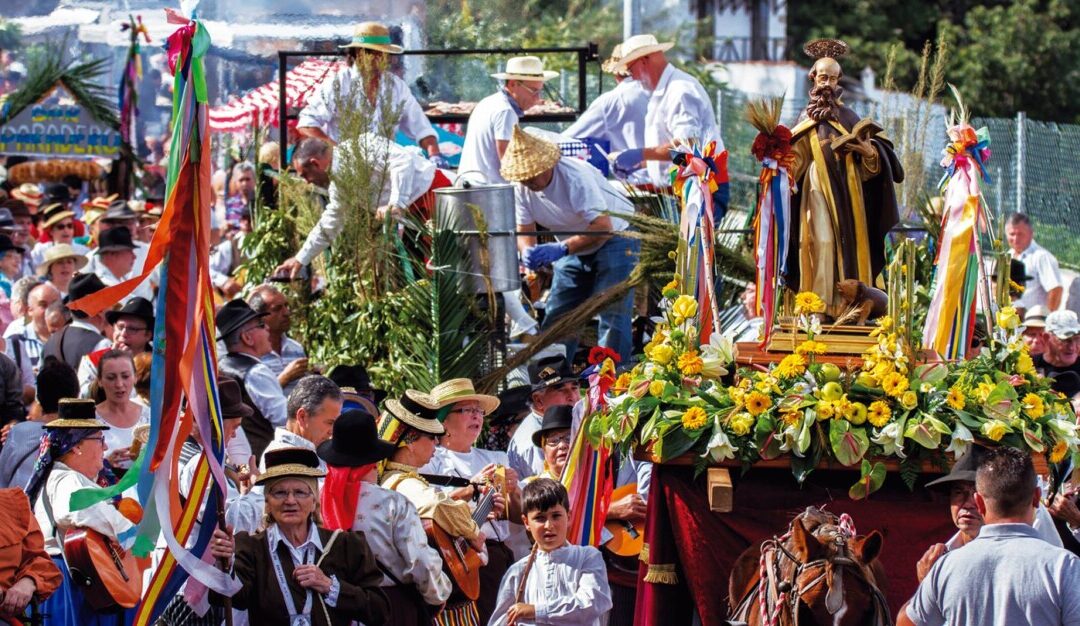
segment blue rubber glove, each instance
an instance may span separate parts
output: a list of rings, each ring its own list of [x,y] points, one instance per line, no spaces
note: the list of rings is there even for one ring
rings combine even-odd
[[[713,204],[713,215],[714,223],[719,223],[726,213],[728,207],[730,194],[729,183],[720,183],[717,190],[712,194]]]
[[[640,167],[643,161],[644,148],[631,148],[618,153],[615,157],[612,167],[616,176],[621,179],[625,179]]]
[[[523,254],[523,261],[526,267],[530,270],[535,270],[541,267],[551,265],[568,254],[568,247],[563,243],[555,243],[542,244],[527,248]]]
[[[438,169],[451,169],[451,165],[449,161],[445,156],[440,153],[428,156],[428,160],[435,165]]]

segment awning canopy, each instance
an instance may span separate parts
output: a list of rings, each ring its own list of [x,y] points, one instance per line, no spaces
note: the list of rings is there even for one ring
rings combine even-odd
[[[279,124],[279,83],[275,80],[251,91],[246,94],[218,107],[211,108],[209,124],[212,131],[219,132],[243,132],[251,129],[253,125],[266,126]],[[331,61],[312,59],[305,61],[288,72],[286,76],[286,108],[302,108],[314,90],[322,81],[336,73],[344,64],[339,61]]]

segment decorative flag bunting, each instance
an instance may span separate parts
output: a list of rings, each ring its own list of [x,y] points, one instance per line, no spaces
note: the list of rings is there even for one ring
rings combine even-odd
[[[73,495],[71,508],[86,507],[134,485],[145,512],[131,547],[137,556],[149,555],[159,534],[168,546],[142,601],[134,624],[151,624],[171,600],[190,574],[194,580],[187,591],[197,593],[204,586],[230,596],[239,583],[210,564],[207,545],[218,520],[217,501],[224,496],[223,431],[217,395],[212,288],[208,273],[211,197],[207,94],[202,60],[210,45],[209,35],[200,23],[167,9],[169,21],[181,26],[167,41],[169,67],[174,73],[174,97],[165,207],[141,274],[68,305],[94,316],[123,298],[163,263],[156,309],[151,381],[151,425],[149,441],[121,482],[111,488],[82,490]],[[180,446],[191,432],[193,423],[198,423],[199,442],[204,450],[186,503],[180,508],[177,464]],[[187,403],[181,415],[182,398]]]
[[[795,185],[792,174],[795,158],[790,142],[791,136],[790,130],[782,125],[776,125],[771,133],[760,132],[753,144],[751,152],[763,165],[759,176],[758,199],[753,225],[756,274],[756,313],[763,317],[762,347],[767,345],[774,326],[781,280],[786,273],[786,262],[789,249],[791,214],[791,198]]]

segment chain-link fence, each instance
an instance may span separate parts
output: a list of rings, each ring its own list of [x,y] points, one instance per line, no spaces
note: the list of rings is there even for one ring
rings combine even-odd
[[[1080,177],[1077,166],[1080,153],[1080,126],[1034,121],[1019,115],[1014,118],[974,118],[973,127],[987,127],[991,140],[991,157],[987,168],[991,181],[983,186],[984,197],[996,218],[1018,210],[1028,213],[1035,225],[1037,241],[1055,254],[1063,265],[1080,268],[1080,191]],[[937,185],[943,172],[939,162],[947,140],[945,132],[945,108],[939,105],[930,107],[902,94],[894,94],[881,104],[854,103],[853,108],[862,116],[870,116],[883,121],[888,133],[894,140],[912,181],[901,188],[899,197],[908,204],[903,214],[909,220],[919,220],[913,204],[935,195]],[[724,91],[717,99],[722,135],[728,150],[735,206],[750,208],[754,202],[759,165],[748,151],[757,132],[745,118],[746,103],[754,96]],[[806,101],[789,98],[784,103],[782,122],[792,126]]]

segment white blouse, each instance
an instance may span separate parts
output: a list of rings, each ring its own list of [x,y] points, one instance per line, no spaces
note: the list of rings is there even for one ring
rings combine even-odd
[[[135,532],[135,525],[125,517],[109,502],[100,502],[78,511],[71,511],[69,503],[72,494],[80,489],[100,487],[95,482],[57,460],[34,506],[34,512],[45,540],[45,549],[52,556],[61,555],[61,545],[57,538],[53,520],[58,528],[87,527],[122,542]],[[52,508],[45,506],[46,498]]]
[[[137,421],[133,426],[125,428],[115,426],[111,424],[98,412],[98,418],[110,425],[109,429],[102,431],[107,445],[106,458],[111,451],[128,448],[132,445],[134,432],[135,428],[141,425],[149,425],[151,420],[151,410],[149,406],[141,403],[137,403],[140,407],[140,415]],[[127,469],[131,467],[133,461],[124,461],[117,464],[117,466],[123,469]]]

